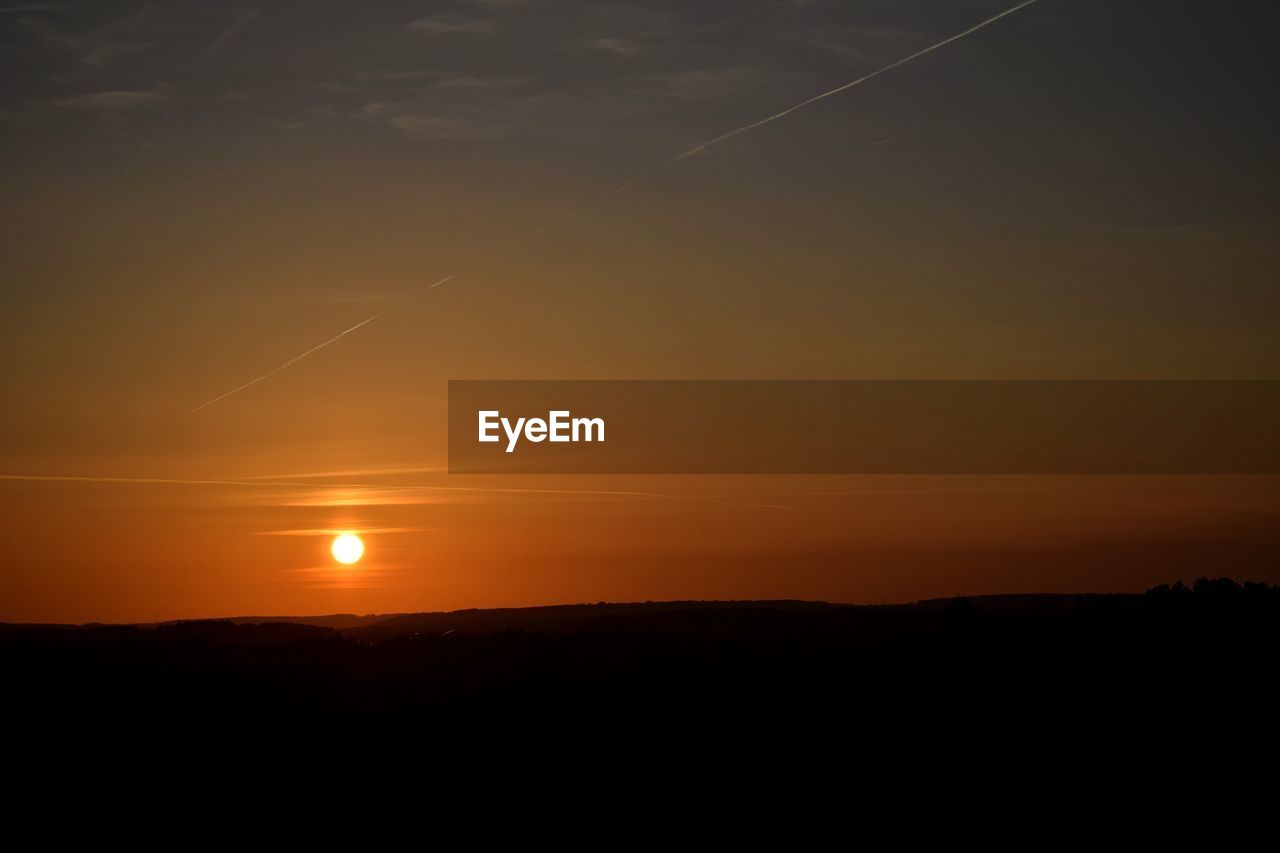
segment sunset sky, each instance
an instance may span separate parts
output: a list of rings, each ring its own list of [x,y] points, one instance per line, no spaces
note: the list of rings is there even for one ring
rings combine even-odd
[[[392,612],[606,600],[792,598],[879,602],[985,592],[1127,590],[1207,574],[1280,581],[1280,481],[1262,477],[531,477],[446,474],[446,380],[494,378],[1279,378],[1280,63],[1273,45],[1280,9],[1265,1],[1043,0],[883,75],[672,164],[682,152],[908,56],[1015,5],[1014,0],[576,3],[533,0],[425,2],[0,2],[0,395],[0,621],[121,621],[234,615]],[[361,531],[368,551],[355,567],[338,566],[327,549],[338,530]],[[377,319],[254,386],[197,409],[374,315]]]

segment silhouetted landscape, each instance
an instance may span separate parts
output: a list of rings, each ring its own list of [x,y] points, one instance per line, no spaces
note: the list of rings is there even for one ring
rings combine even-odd
[[[373,0],[359,1],[9,0],[0,18],[0,706],[10,784],[60,818],[39,828],[145,829],[177,812],[149,786],[191,805],[197,839],[240,816],[332,825],[355,793],[419,818],[421,843],[448,843],[461,820],[434,805],[437,786],[486,806],[481,831],[520,819],[503,799],[556,795],[542,822],[572,829],[597,809],[556,775],[635,811],[592,845],[609,849],[653,815],[715,820],[721,845],[798,793],[786,847],[815,847],[822,816],[852,839],[901,828],[856,788],[873,788],[913,811],[907,831],[951,817],[935,805],[978,794],[983,829],[1032,822],[998,784],[1063,812],[1034,822],[1037,838],[1084,814],[1173,828],[1197,810],[1228,828],[1200,790],[1240,782],[1265,796],[1280,644],[1280,70],[1280,2],[1160,0]],[[130,797],[108,823],[83,807],[106,792]],[[1236,813],[1269,814],[1232,790]]]
[[[635,720],[724,714],[761,720],[830,720],[892,727],[969,720],[1010,730],[1036,722],[1111,727],[1168,722],[1207,702],[1241,716],[1263,707],[1280,642],[1280,586],[1201,579],[1192,586],[1164,585],[1140,594],[1074,595],[1012,595],[934,600],[902,605],[857,606],[798,601],[700,601],[600,604],[370,616],[339,615],[288,619],[256,617],[143,625],[4,625],[0,630],[0,654],[13,710],[34,720],[62,714],[133,720],[269,720],[277,716],[412,712],[415,719],[558,719]]]

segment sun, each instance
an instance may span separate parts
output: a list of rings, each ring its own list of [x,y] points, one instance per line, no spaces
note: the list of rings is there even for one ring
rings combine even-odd
[[[335,560],[343,564],[349,565],[357,563],[362,557],[364,552],[364,544],[359,536],[351,533],[344,533],[335,537],[331,546],[331,552]]]

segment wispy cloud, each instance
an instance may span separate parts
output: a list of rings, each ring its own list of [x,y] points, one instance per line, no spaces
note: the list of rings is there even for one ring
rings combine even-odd
[[[151,42],[142,40],[153,25],[156,9],[148,5],[133,14],[93,28],[73,31],[64,26],[27,18],[20,19],[20,24],[39,41],[52,48],[72,54],[81,63],[98,69],[123,56],[147,50],[153,46]],[[42,8],[27,11],[54,11],[54,4],[33,4]],[[10,7],[16,11],[20,7]]]
[[[414,140],[451,139],[495,139],[510,136],[536,113],[535,105],[528,104],[523,89],[529,81],[522,75],[485,77],[443,72],[432,72],[411,78],[403,77],[393,80],[392,91],[380,90],[374,85],[365,89],[373,98],[347,112],[347,117],[362,121],[383,124]],[[414,85],[403,86],[393,85],[406,80]]]
[[[318,588],[347,590],[388,588],[396,586],[394,579],[403,575],[409,566],[382,564],[369,564],[367,560],[358,571],[349,571],[337,570],[331,565],[302,567],[286,570],[291,584],[302,584]]]
[[[363,535],[407,534],[412,533],[434,532],[440,528],[418,527],[381,527],[377,528],[355,525],[341,528],[323,528],[291,529],[260,531],[255,535],[271,536],[329,537],[343,533],[357,533]]]
[[[398,131],[408,138],[415,140],[448,139],[476,139],[491,138],[499,134],[492,128],[460,116],[439,115],[424,111],[422,105],[411,102],[396,102],[374,101],[361,106],[350,114],[352,118],[384,124]]]
[[[80,62],[96,68],[104,67],[119,57],[144,51],[151,47],[150,43],[120,40],[104,37],[79,37],[62,35],[49,31],[44,34],[43,39],[46,43],[73,53]]]
[[[741,88],[752,74],[751,69],[739,66],[721,68],[699,69],[652,75],[649,78],[661,84],[668,94],[675,97],[691,99],[702,99],[722,97]]]
[[[313,483],[300,483],[259,480],[190,479],[180,478],[130,477],[79,475],[44,475],[0,474],[0,481],[67,483],[89,483],[135,485],[177,485],[226,486],[259,488],[266,487],[311,489],[315,487]]]
[[[170,100],[171,95],[165,88],[147,90],[110,90],[84,94],[54,101],[55,106],[66,109],[108,113],[145,109],[162,105]]]
[[[482,139],[493,136],[493,132],[459,119],[435,116],[413,115],[397,115],[388,119],[387,123],[410,139],[417,140],[450,139]]]
[[[318,471],[295,472],[287,474],[245,478],[251,480],[293,481],[307,479],[333,479],[337,478],[398,476],[414,474],[442,474],[448,472],[448,466],[425,466],[417,465],[405,466],[392,466],[353,468]]]
[[[240,32],[248,24],[260,16],[259,9],[249,9],[243,13],[214,41],[209,50],[211,56],[216,54]]]
[[[199,486],[232,487],[234,504],[252,506],[321,507],[404,506],[499,500],[656,501],[730,502],[770,509],[792,508],[776,502],[791,499],[825,499],[850,496],[932,496],[1058,492],[1076,488],[1070,485],[1021,485],[1020,478],[996,477],[990,485],[963,485],[943,487],[932,485],[793,491],[688,493],[606,489],[513,488],[422,484],[384,485],[369,483],[329,483],[299,482],[314,476],[325,477],[348,472],[323,472],[315,474],[299,474],[284,478],[199,479],[140,477],[0,474],[0,482],[81,484],[110,484],[126,486]],[[326,535],[353,530],[370,533],[393,533],[426,532],[435,528],[366,528],[350,524],[340,530],[327,528],[262,531],[258,535],[302,536]],[[369,469],[369,473],[436,471],[432,468]]]
[[[33,3],[9,6],[5,7],[0,7],[0,14],[21,14],[42,13],[62,11],[73,7],[76,4],[68,3],[61,3],[53,2],[51,3]]]
[[[638,55],[643,51],[637,42],[628,39],[616,37],[603,37],[593,40],[589,45],[594,49],[619,56],[629,57]]]
[[[396,71],[368,71],[352,73],[351,80],[362,83],[398,83],[418,81],[439,76],[441,72],[426,70],[400,70]]]
[[[395,87],[397,92],[411,91],[421,95],[438,93],[489,91],[517,88],[528,83],[530,78],[525,75],[510,75],[482,76],[450,71],[424,70],[395,70],[391,71],[364,71],[351,74],[349,79],[358,86],[328,83],[319,85],[335,91],[375,91],[384,84],[406,84],[402,87]]]
[[[523,75],[491,76],[486,77],[460,74],[447,74],[441,76],[432,88],[436,91],[442,92],[455,91],[482,91],[503,90],[515,88],[525,85],[528,81],[527,77]]]
[[[483,34],[492,32],[494,28],[493,23],[487,20],[445,13],[413,21],[406,25],[406,29],[414,32],[432,36],[462,34]]]

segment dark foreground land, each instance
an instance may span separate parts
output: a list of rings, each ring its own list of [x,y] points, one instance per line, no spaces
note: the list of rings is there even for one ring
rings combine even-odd
[[[1036,727],[1131,731],[1149,737],[1158,727],[1245,726],[1273,719],[1280,648],[1280,587],[1206,580],[1129,595],[1032,595],[940,600],[897,606],[848,606],[793,601],[608,604],[369,617],[341,616],[289,620],[233,619],[152,625],[0,626],[0,658],[9,715],[25,725],[67,719],[196,726],[214,719],[220,726],[377,715],[382,720],[486,722],[582,721],[620,726],[665,723],[807,728],[835,722],[845,731],[922,731],[942,724],[967,731]]]

